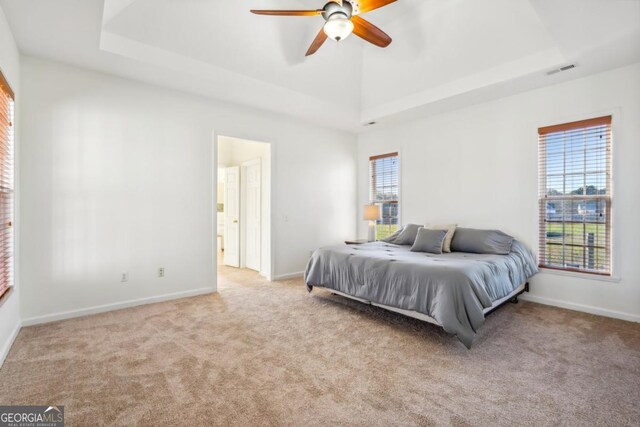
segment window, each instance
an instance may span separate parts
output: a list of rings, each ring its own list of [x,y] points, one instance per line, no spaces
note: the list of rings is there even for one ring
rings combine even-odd
[[[399,158],[397,152],[370,157],[370,193],[369,200],[371,204],[379,204],[381,208],[381,217],[377,222],[377,239],[383,239],[389,236],[399,229]]]
[[[14,95],[3,75],[0,71],[0,296],[6,293],[13,284],[13,219],[14,183],[13,127]]]
[[[611,275],[611,207],[612,199],[611,176],[611,140],[611,116],[541,128],[539,130],[539,246],[541,267],[607,275]]]

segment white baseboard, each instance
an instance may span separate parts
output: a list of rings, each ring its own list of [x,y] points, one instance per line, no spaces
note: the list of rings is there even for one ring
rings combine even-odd
[[[304,271],[300,271],[302,272],[297,272],[284,274],[278,275],[274,277],[275,281],[282,280],[292,279],[295,278],[304,277]]]
[[[89,315],[95,314],[127,308],[142,305],[184,298],[213,293],[216,291],[212,288],[202,288],[198,289],[156,296],[131,300],[115,303],[56,313],[24,319],[21,326],[28,326]]]
[[[526,293],[520,295],[518,298],[523,300],[567,309],[577,311],[608,317],[634,322],[640,323],[640,315],[612,310],[591,306],[574,303],[542,297]]]
[[[0,351],[0,366],[1,368],[11,348],[21,329],[21,325],[22,324],[18,323],[5,343]]]

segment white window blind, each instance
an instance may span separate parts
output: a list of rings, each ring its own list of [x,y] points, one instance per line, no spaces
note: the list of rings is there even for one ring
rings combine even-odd
[[[541,267],[605,275],[611,275],[611,213],[612,195],[611,180],[612,156],[611,115],[587,120],[540,128],[539,132],[539,262]]]
[[[14,134],[13,129],[14,95],[7,81],[0,71],[0,297],[6,293],[13,284],[13,216],[14,194]]]
[[[399,229],[399,160],[398,153],[394,152],[370,157],[370,183],[369,188],[370,190],[369,203],[380,205],[381,211],[381,216],[376,225],[377,227],[376,234],[378,239],[383,239],[392,234]]]

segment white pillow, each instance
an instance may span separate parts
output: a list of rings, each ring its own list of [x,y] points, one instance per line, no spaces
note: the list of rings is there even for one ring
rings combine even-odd
[[[447,233],[443,242],[443,253],[451,253],[451,244],[457,225],[458,224],[438,224],[434,225],[428,225],[424,227],[432,230],[447,230]]]

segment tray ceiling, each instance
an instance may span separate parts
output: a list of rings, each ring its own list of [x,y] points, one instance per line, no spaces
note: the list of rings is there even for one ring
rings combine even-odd
[[[318,17],[268,17],[249,14],[251,8],[310,8],[310,0],[263,0],[237,1],[193,0],[0,0],[21,52],[183,90],[210,97],[292,115],[342,129],[357,131],[368,121],[391,121],[422,114],[442,111],[640,61],[640,0],[401,0],[366,16],[395,40],[387,49],[376,48],[353,36],[339,43],[329,42],[317,54],[307,58],[303,55],[324,21]],[[546,72],[572,62],[578,65],[573,71],[548,76]]]

